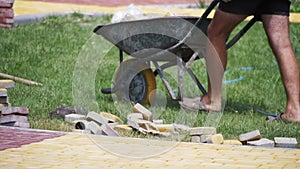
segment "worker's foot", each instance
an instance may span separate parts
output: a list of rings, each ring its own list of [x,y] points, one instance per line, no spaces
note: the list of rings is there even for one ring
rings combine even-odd
[[[214,105],[208,104],[206,100],[206,96],[202,96],[204,97],[187,98],[183,98],[181,102],[179,102],[182,107],[188,109],[195,111],[210,111],[217,112],[221,111],[221,106],[219,105]]]
[[[280,117],[283,121],[288,122],[296,123],[300,123],[300,113],[286,113],[288,112],[281,114]]]
[[[278,115],[277,116],[277,117],[268,116],[267,119],[269,121],[273,121],[277,122],[278,121],[282,121],[286,123],[300,123],[300,113],[296,114],[295,112],[295,114],[291,113],[282,113]]]

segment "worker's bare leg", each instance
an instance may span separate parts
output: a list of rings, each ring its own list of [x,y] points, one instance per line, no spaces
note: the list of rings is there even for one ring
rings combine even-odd
[[[278,61],[281,75],[283,83],[286,93],[287,101],[285,113],[282,116],[283,119],[290,122],[300,122],[300,85],[299,68],[297,60],[294,52],[291,45],[289,30],[289,17],[281,15],[263,15],[262,18],[265,30],[268,36],[269,42],[272,49]]]
[[[207,70],[208,74],[208,94],[202,97],[202,101],[206,106],[208,110],[220,110],[222,105],[221,106],[222,100],[222,82],[227,63],[227,52],[225,43],[227,38],[235,27],[247,17],[246,15],[237,15],[224,12],[220,10],[216,10],[216,12],[212,21],[208,28],[208,38],[214,47],[218,55],[217,56],[208,52],[206,59]],[[215,63],[221,62],[219,65]]]

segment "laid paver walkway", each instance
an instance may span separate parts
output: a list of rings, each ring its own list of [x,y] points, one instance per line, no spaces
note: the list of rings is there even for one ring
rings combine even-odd
[[[161,141],[145,139],[113,137],[81,134],[65,134],[57,133],[56,137],[38,142],[23,145],[18,148],[10,148],[0,151],[0,168],[107,168],[111,169],[114,168],[118,169],[123,168],[137,169],[144,168],[160,168],[181,169],[189,168],[193,169],[200,168],[295,168],[300,168],[300,149],[264,148],[260,148],[240,146],[218,145],[193,143]],[[5,139],[7,135],[5,130],[11,131],[12,129],[5,127],[0,127],[0,140]],[[33,137],[37,131],[24,129],[24,132],[31,133]],[[28,140],[28,135],[24,135],[19,133],[19,138],[26,137]],[[45,130],[43,133],[54,133]]]

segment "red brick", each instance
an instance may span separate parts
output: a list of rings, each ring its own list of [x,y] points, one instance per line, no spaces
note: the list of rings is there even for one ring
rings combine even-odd
[[[28,115],[29,113],[29,109],[24,107],[3,107],[2,110],[1,114],[4,115],[15,114]]]
[[[0,0],[0,4],[1,2],[4,3],[14,3],[16,1],[14,0]]]
[[[24,123],[28,122],[28,120],[27,116],[13,115],[7,115],[5,116],[1,116],[0,120],[0,124],[10,123],[13,122],[17,122],[15,121],[20,122],[24,122]]]
[[[12,8],[13,6],[14,0],[0,0],[0,7],[3,8],[3,7],[6,8]]]
[[[13,28],[13,24],[0,23],[0,28]]]
[[[14,23],[14,19],[12,18],[1,18],[0,16],[0,23],[13,24]]]
[[[6,3],[0,2],[0,8],[12,8],[13,6],[14,5],[10,3]]]
[[[30,123],[28,122],[15,122],[13,126],[16,127],[26,128],[30,128]]]
[[[12,8],[0,8],[0,17],[7,18],[13,18],[14,17],[14,13]]]

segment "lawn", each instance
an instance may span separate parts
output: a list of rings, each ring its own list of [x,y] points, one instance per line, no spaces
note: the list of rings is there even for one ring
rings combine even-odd
[[[0,29],[0,72],[37,81],[44,85],[41,87],[24,85],[16,82],[15,88],[9,90],[10,101],[13,106],[29,107],[30,111],[29,119],[32,128],[68,131],[73,127],[64,121],[49,118],[49,113],[62,105],[74,106],[73,101],[73,91],[74,73],[78,67],[76,67],[78,58],[89,52],[83,49],[92,42],[96,42],[100,36],[94,35],[92,31],[97,25],[109,22],[110,16],[97,18],[84,16],[79,14],[75,14],[64,17],[50,17],[38,23],[16,26],[13,30]],[[229,50],[229,59],[225,85],[226,97],[226,107],[218,126],[217,131],[223,134],[226,139],[236,139],[239,134],[258,129],[264,137],[271,139],[276,136],[295,137],[300,141],[300,124],[273,123],[264,121],[266,116],[258,112],[260,111],[277,114],[285,108],[285,96],[276,61],[269,47],[261,24],[257,22],[249,31],[236,45]],[[132,111],[129,107],[116,108],[111,96],[100,93],[99,89],[103,87],[109,87],[114,73],[118,66],[118,49],[114,46],[99,63],[93,88],[96,94],[96,104],[99,110],[109,112],[125,118],[120,112]],[[172,123],[180,107],[177,102],[173,101],[166,95],[167,106],[162,113],[155,117],[164,119],[167,123]],[[300,57],[300,25],[293,23],[291,27],[291,37],[298,61]],[[204,124],[207,113],[199,113],[193,126],[200,126]],[[199,66],[204,65],[200,61],[193,66],[193,70],[199,75]],[[158,89],[165,92],[160,80],[157,76]]]

